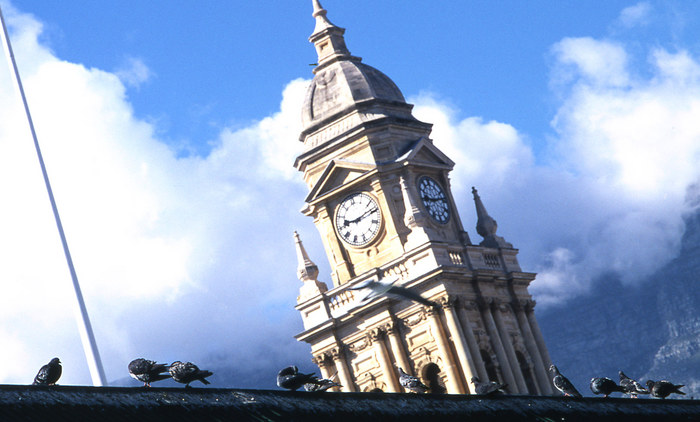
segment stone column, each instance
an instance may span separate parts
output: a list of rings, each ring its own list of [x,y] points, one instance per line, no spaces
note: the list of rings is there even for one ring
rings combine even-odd
[[[518,361],[515,352],[509,331],[507,329],[502,317],[501,315],[510,311],[509,305],[505,303],[496,302],[493,311],[495,317],[495,321],[502,339],[506,353],[511,364],[511,368],[520,392],[524,394],[528,393],[527,386]]]
[[[405,348],[399,334],[399,327],[397,321],[393,321],[385,325],[385,329],[388,336],[393,356],[398,365],[408,374],[412,374],[413,372],[412,366],[407,357]]]
[[[536,343],[536,341],[531,329],[524,310],[528,305],[529,300],[519,300],[516,314],[517,320],[522,332],[525,345],[530,356],[533,361],[533,371],[538,383],[539,387],[543,394],[550,395],[553,393],[552,386],[547,373],[547,369],[543,361],[541,353]]]
[[[475,364],[475,370],[480,380],[484,381],[488,381],[488,376],[484,362],[481,356],[481,350],[479,347],[471,326],[470,320],[467,314],[467,309],[478,309],[478,308],[475,302],[468,302],[459,307],[459,316],[461,317],[462,325],[473,360]],[[466,382],[470,383],[471,379]]]
[[[332,360],[330,363],[328,354],[320,354],[312,358],[312,362],[318,366],[321,373],[321,377],[326,379],[330,379],[336,374],[331,372]],[[333,387],[330,391],[339,391],[337,387]]]
[[[335,364],[340,380],[340,384],[343,386],[341,391],[352,392],[356,391],[355,384],[348,368],[344,354],[340,347],[330,349],[330,354]]]
[[[534,307],[536,303],[534,300],[530,300],[525,310],[526,315],[529,323],[535,340],[539,350],[543,359],[543,362],[548,371],[551,364],[551,359],[548,352],[545,342],[534,314]]]
[[[485,323],[485,327],[492,344],[494,348],[500,369],[505,381],[508,385],[508,390],[515,393],[520,392],[514,376],[502,342],[492,314],[490,302],[493,302],[492,298],[491,300],[484,300],[482,307],[482,311],[483,319]]]
[[[368,334],[370,338],[385,379],[389,392],[403,392],[402,388],[398,380],[397,372],[391,362],[384,340],[384,334],[383,330],[379,328],[371,329]]]
[[[431,331],[436,341],[438,347],[438,351],[444,363],[446,372],[448,376],[447,391],[451,394],[464,394],[465,392],[463,383],[462,383],[460,374],[455,368],[455,362],[452,356],[448,341],[444,333],[442,325],[439,315],[439,311],[433,308],[429,308],[427,312]]]
[[[446,323],[449,334],[453,340],[464,378],[465,382],[464,387],[465,393],[470,394],[470,389],[469,384],[472,377],[475,365],[471,354],[461,325],[456,314],[455,308],[456,304],[456,298],[444,298],[441,302],[445,315]]]

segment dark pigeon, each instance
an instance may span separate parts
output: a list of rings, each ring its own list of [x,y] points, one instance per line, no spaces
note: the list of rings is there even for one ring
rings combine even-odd
[[[176,382],[185,384],[186,389],[190,387],[190,383],[194,381],[199,381],[206,385],[211,383],[205,378],[214,374],[209,371],[199,369],[195,364],[188,362],[175,361],[170,365],[169,370],[170,375]]]
[[[490,396],[495,395],[501,395],[506,393],[505,389],[508,385],[493,381],[485,382],[480,382],[478,377],[475,376],[471,378],[471,382],[475,387],[475,394],[480,395]]]
[[[150,387],[152,382],[154,382],[170,378],[169,370],[167,364],[162,364],[142,358],[138,358],[128,363],[128,369],[130,376],[139,381],[143,382],[145,387]]]
[[[334,387],[342,387],[342,385],[334,381],[337,374],[328,379],[318,379],[314,382],[311,382],[304,384],[304,390],[311,392],[322,392]]]
[[[419,378],[410,375],[404,372],[402,368],[398,367],[399,372],[400,374],[399,381],[401,385],[408,390],[417,393],[424,393],[428,391],[429,387],[422,383]]]
[[[624,393],[630,395],[630,397],[635,398],[640,394],[649,394],[650,392],[642,386],[642,384],[635,380],[628,377],[621,371],[619,371],[619,376],[620,380],[619,385],[624,389]]]
[[[33,385],[55,385],[62,373],[62,367],[59,358],[53,358],[48,364],[41,367],[34,379]]]
[[[295,391],[306,384],[317,384],[319,381],[315,374],[307,374],[299,373],[297,366],[289,366],[279,371],[277,377],[277,384],[280,388],[289,389],[287,390]]]
[[[684,395],[686,394],[679,389],[685,385],[676,385],[668,381],[664,380],[658,381],[648,380],[646,384],[648,389],[653,397],[664,399],[673,393]]]
[[[553,376],[552,380],[554,387],[565,395],[565,396],[582,397],[582,396],[576,389],[570,381],[560,373],[558,369],[555,365],[551,365],[549,369]]]
[[[624,388],[616,384],[612,379],[605,377],[593,377],[590,382],[590,388],[593,393],[597,395],[602,394],[606,399],[612,392],[619,392],[623,393],[625,392]]]
[[[367,293],[360,302],[366,303],[380,296],[385,295],[401,300],[402,299],[407,299],[431,307],[440,307],[437,303],[424,298],[419,294],[414,291],[404,287],[395,285],[396,281],[398,281],[398,276],[390,280],[383,279],[378,281],[372,279],[366,280],[354,286],[347,288],[350,290],[367,290]]]

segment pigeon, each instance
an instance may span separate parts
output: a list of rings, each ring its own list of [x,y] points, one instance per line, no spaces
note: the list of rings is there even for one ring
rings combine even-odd
[[[676,385],[668,381],[664,380],[658,381],[648,380],[646,384],[648,389],[653,397],[664,399],[668,396],[673,393],[684,395],[686,394],[684,392],[680,391],[680,387],[683,387],[685,385]]]
[[[551,365],[549,369],[553,376],[552,381],[555,388],[556,388],[566,396],[581,397],[582,396],[568,379],[560,373],[558,369],[555,365]]]
[[[314,382],[309,382],[304,384],[304,389],[309,392],[322,392],[334,387],[342,387],[342,385],[334,381],[335,380],[337,373],[328,379],[322,378],[323,379],[318,379]]]
[[[33,385],[55,385],[62,373],[62,367],[59,358],[53,358],[48,364],[41,367],[34,379]]]
[[[313,373],[309,374],[299,373],[297,366],[288,366],[279,371],[277,375],[277,385],[281,388],[287,389],[293,391],[295,391],[306,384],[317,384],[319,381],[318,377]]]
[[[150,387],[152,382],[158,381],[170,378],[168,371],[168,364],[160,364],[153,361],[142,358],[138,358],[128,363],[128,370],[131,377],[139,381],[143,382],[145,387]]]
[[[398,367],[400,375],[399,380],[400,384],[406,389],[416,393],[426,393],[430,388],[423,384],[418,377],[412,376],[404,372],[402,368]]]
[[[190,387],[190,383],[197,380],[206,385],[211,383],[205,378],[213,374],[211,371],[201,370],[194,364],[190,362],[175,361],[170,365],[169,370],[170,375],[176,382],[185,384],[186,389]]]
[[[624,393],[625,389],[621,386],[617,385],[612,379],[605,377],[593,377],[590,382],[590,388],[593,393],[597,395],[602,394],[606,399],[612,392],[619,392]]]
[[[383,295],[386,295],[398,299],[407,299],[427,306],[436,308],[440,306],[437,303],[424,298],[419,294],[414,291],[404,287],[395,285],[398,280],[398,276],[389,280],[383,279],[377,281],[369,279],[347,289],[352,290],[367,290],[366,295],[362,298],[361,303],[363,304]]]
[[[475,376],[471,378],[471,382],[475,387],[475,394],[488,396],[505,394],[505,389],[508,385],[493,381],[485,382],[480,382],[478,377]]]
[[[622,371],[619,371],[619,376],[620,380],[619,385],[624,389],[624,393],[629,395],[633,398],[637,398],[637,395],[642,394],[650,394],[649,390],[645,389],[639,382],[626,376]]]

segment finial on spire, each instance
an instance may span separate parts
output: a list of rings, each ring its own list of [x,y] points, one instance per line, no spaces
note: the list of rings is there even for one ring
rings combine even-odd
[[[294,230],[294,236],[296,248],[298,264],[297,271],[298,278],[302,281],[310,280],[315,281],[318,276],[318,268],[312,260],[309,257],[305,249],[298,233]]]
[[[326,284],[317,280],[318,274],[319,273],[318,268],[310,259],[303,245],[299,235],[295,230],[294,232],[294,236],[298,262],[297,273],[299,280],[303,282],[297,302],[301,303],[312,298],[317,297],[328,289]]]
[[[316,20],[316,26],[314,32],[314,34],[321,31],[326,28],[335,26],[328,20],[326,16],[328,11],[322,7],[319,0],[312,0],[313,6],[313,11],[312,15]]]
[[[313,32],[309,39],[315,45],[318,56],[318,67],[313,71],[315,72],[326,65],[337,59],[346,59],[361,60],[360,58],[351,56],[349,51],[345,45],[344,36],[345,29],[339,27],[330,22],[326,16],[327,12],[321,5],[319,0],[312,0],[313,10],[312,16],[316,19],[316,24]]]
[[[482,246],[500,248],[513,248],[512,244],[506,242],[504,238],[496,235],[497,227],[497,222],[488,214],[478,193],[475,187],[472,187],[472,193],[474,198],[477,214],[477,222],[476,227],[477,233],[485,239],[479,244]]]

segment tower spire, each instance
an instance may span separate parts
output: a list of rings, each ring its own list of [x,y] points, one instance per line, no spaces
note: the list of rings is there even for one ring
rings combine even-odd
[[[298,233],[294,230],[294,237],[298,263],[297,271],[298,279],[304,283],[300,289],[300,294],[297,299],[299,303],[303,302],[310,298],[315,297],[328,290],[326,284],[317,280],[319,272],[317,266],[309,257],[305,249]]]
[[[309,257],[305,249],[298,233],[294,230],[294,235],[297,257],[298,262],[297,273],[299,279],[303,282],[310,281],[314,281],[317,279],[319,271],[316,265]]]
[[[476,227],[477,233],[485,239],[480,244],[481,246],[499,248],[513,248],[512,244],[506,242],[504,238],[496,235],[497,227],[497,221],[491,217],[486,210],[484,205],[475,187],[472,187],[472,191],[475,203],[477,215],[477,223]]]
[[[319,0],[312,0],[313,10],[312,16],[316,19],[316,25],[314,31],[309,38],[310,42],[314,43],[318,57],[318,66],[314,69],[314,73],[334,61],[341,59],[350,59],[360,61],[360,57],[355,57],[351,55],[345,44],[344,35],[345,29],[335,25],[326,17],[327,12],[321,5]]]

